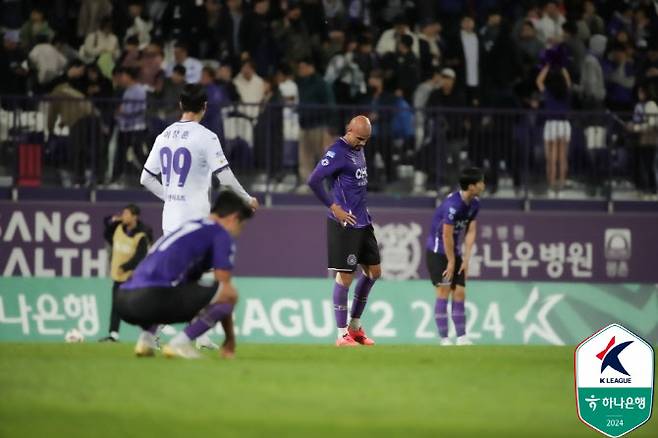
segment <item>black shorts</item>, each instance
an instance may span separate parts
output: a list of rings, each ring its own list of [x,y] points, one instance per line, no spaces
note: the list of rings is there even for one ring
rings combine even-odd
[[[426,258],[427,268],[430,274],[431,281],[434,286],[446,286],[449,285],[443,281],[443,273],[447,267],[448,263],[447,257],[443,254],[435,253],[427,249],[426,254]],[[452,279],[450,283],[450,288],[454,289],[457,285],[465,287],[465,280],[464,273],[457,274],[461,268],[462,262],[462,257],[458,255],[455,259],[455,268]]]
[[[134,289],[119,289],[116,302],[117,310],[122,320],[145,328],[157,324],[167,324],[187,322],[191,321],[205,306],[209,304],[217,292],[218,288],[218,283],[208,286],[203,286],[197,283],[192,283],[171,287],[150,287]]]
[[[354,272],[359,264],[368,266],[379,265],[381,262],[378,244],[374,234],[374,230],[372,225],[362,228],[344,227],[334,220],[327,218],[328,267],[328,269],[332,270],[348,272]]]

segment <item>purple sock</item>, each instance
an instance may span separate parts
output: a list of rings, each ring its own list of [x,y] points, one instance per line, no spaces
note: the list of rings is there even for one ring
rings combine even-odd
[[[348,306],[347,308],[348,294],[349,288],[335,283],[333,291],[333,299],[336,322],[338,328],[342,328],[347,326],[347,314]]]
[[[435,320],[437,327],[440,338],[446,338],[448,335],[448,324],[447,303],[447,299],[437,298],[435,304]]]
[[[198,316],[184,329],[185,334],[187,335],[189,339],[193,340],[200,336],[214,326],[216,323],[232,313],[233,308],[233,304],[227,303],[215,303],[207,306],[199,312]]]
[[[364,275],[359,280],[356,286],[353,299],[350,317],[355,318],[360,318],[365,308],[367,301],[368,296],[373,285],[374,285],[375,281]]]
[[[465,336],[465,324],[466,320],[465,313],[465,306],[464,301],[454,301],[453,299],[452,304],[452,310],[451,308],[452,319],[455,326],[457,336]]]

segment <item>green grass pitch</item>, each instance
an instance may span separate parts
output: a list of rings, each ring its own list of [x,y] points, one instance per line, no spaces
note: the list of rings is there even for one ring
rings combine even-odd
[[[577,420],[573,379],[573,347],[476,346],[472,347],[407,346],[377,346],[372,348],[340,349],[330,346],[267,345],[240,344],[236,361],[222,360],[212,351],[201,361],[168,360],[161,357],[138,359],[132,356],[131,344],[89,344],[0,344],[0,437],[227,437],[470,437],[556,437],[601,436]],[[655,417],[630,435],[636,437],[658,437],[658,423]]]

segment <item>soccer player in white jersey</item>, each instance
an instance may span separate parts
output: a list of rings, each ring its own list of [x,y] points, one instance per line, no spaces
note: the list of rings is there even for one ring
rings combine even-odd
[[[213,177],[217,177],[221,185],[230,188],[255,210],[258,206],[258,201],[249,195],[236,178],[231,169],[223,151],[217,135],[199,123],[204,117],[207,107],[207,96],[204,86],[197,84],[189,84],[184,87],[180,97],[181,119],[166,128],[156,139],[144,166],[140,179],[141,184],[164,201],[162,220],[163,235],[169,235],[187,221],[200,219],[208,216],[211,207],[210,198]],[[205,335],[198,340],[197,345],[213,348],[218,347]]]

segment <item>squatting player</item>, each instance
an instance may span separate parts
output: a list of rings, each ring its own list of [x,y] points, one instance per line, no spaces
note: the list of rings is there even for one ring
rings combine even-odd
[[[148,255],[136,269],[131,279],[121,286],[117,299],[117,309],[123,321],[143,327],[135,348],[137,356],[153,356],[155,348],[155,332],[160,324],[189,322],[185,329],[174,337],[163,349],[163,354],[168,357],[199,358],[200,354],[191,342],[221,321],[226,336],[221,353],[226,357],[234,356],[235,338],[233,327],[232,312],[238,297],[237,291],[230,280],[234,262],[235,246],[233,238],[239,236],[246,220],[253,216],[253,209],[236,194],[230,191],[223,191],[217,197],[207,218],[186,222],[180,228],[158,240],[151,249]],[[213,269],[216,282],[211,286],[203,285],[198,282],[203,272]]]
[[[437,291],[437,297],[435,305],[435,319],[442,345],[452,345],[448,335],[448,315],[447,308],[448,298],[452,294],[451,316],[456,329],[458,345],[468,345],[472,344],[465,334],[466,320],[464,303],[465,299],[465,283],[470,256],[476,236],[476,219],[479,209],[479,197],[485,188],[483,172],[477,168],[468,168],[461,173],[459,182],[461,190],[449,194],[435,211],[432,222],[431,231],[427,241],[426,261],[431,280]],[[465,250],[462,258],[459,241],[461,232],[465,232]]]
[[[233,173],[225,156],[217,135],[199,123],[204,117],[207,107],[207,96],[204,86],[197,84],[189,84],[184,87],[180,97],[181,119],[166,128],[156,139],[144,166],[140,179],[141,183],[164,202],[162,218],[162,227],[164,236],[170,234],[188,220],[194,220],[206,217],[210,211],[210,193],[212,186],[212,178],[217,177],[221,185],[230,188],[255,209],[258,207],[258,201],[250,196],[240,184]],[[205,335],[198,342],[199,346],[214,348],[218,347]],[[161,182],[156,178],[161,175]]]
[[[328,150],[309,177],[308,184],[316,195],[329,210],[327,225],[328,253],[328,268],[336,272],[336,281],[333,292],[334,311],[338,330],[337,346],[373,345],[374,341],[367,337],[360,323],[360,319],[365,307],[369,293],[375,282],[381,276],[380,255],[369,213],[366,206],[367,168],[363,149],[371,134],[371,124],[366,116],[358,116],[350,121],[345,135],[337,140]],[[356,286],[351,311],[351,320],[347,326],[347,308],[348,293],[357,265],[361,265],[363,273]],[[327,193],[323,185],[326,178],[330,181],[331,195]]]

